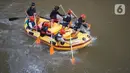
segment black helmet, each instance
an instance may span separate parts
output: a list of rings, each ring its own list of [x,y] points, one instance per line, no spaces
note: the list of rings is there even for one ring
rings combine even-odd
[[[59,6],[55,6],[54,8],[55,10],[59,10]]]
[[[35,6],[35,4],[36,3],[32,2],[31,6]]]

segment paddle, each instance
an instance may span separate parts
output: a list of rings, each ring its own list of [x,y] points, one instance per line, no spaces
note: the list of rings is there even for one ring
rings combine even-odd
[[[88,28],[90,29],[91,28],[91,24],[88,24]],[[77,18],[76,14],[72,11],[73,15]]]
[[[72,56],[71,61],[72,64],[75,64],[75,59],[73,54],[73,50],[72,45],[71,35],[70,34],[70,39],[71,51],[72,55],[70,56]],[[71,31],[72,33],[72,30]]]
[[[36,32],[38,30],[38,26],[36,22],[36,16],[34,14],[34,20],[36,27]],[[36,40],[36,44],[40,44],[41,40],[40,42],[40,35],[39,35]]]
[[[60,6],[63,11],[65,15],[66,13],[62,5],[60,3],[59,8]]]
[[[8,19],[10,20],[8,21],[12,21],[17,20],[21,18],[26,18],[24,17],[13,17]]]
[[[54,53],[54,48],[52,44],[52,29],[51,32],[51,44],[50,51],[50,55],[53,55]],[[51,30],[52,28],[52,19],[51,21]]]
[[[7,19],[9,19],[9,21],[19,20],[17,19],[27,18],[25,17],[12,17]],[[48,18],[41,16],[39,17],[43,18],[48,19]]]
[[[72,11],[72,14],[77,18],[78,18],[74,12]],[[69,9],[71,10],[73,9]]]
[[[71,62],[73,64],[75,64],[75,59],[73,54],[73,50],[72,45],[71,34],[70,37],[70,42],[71,48],[70,46],[72,55]],[[66,13],[62,5],[60,5],[60,6],[65,14],[66,14]],[[72,29],[71,32],[72,34]]]
[[[36,44],[40,44],[40,37],[37,37],[36,42],[35,40]]]

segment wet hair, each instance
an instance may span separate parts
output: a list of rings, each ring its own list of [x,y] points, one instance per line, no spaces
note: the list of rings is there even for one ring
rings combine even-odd
[[[55,6],[54,8],[55,10],[59,10],[59,6]]]
[[[36,3],[32,2],[31,6],[35,6],[35,4]]]

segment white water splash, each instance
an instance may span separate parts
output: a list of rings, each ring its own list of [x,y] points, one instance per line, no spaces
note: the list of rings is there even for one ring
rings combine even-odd
[[[3,33],[8,33],[10,31],[8,30],[0,30],[0,34]]]
[[[95,45],[97,38],[97,37],[92,36],[90,31],[88,30],[86,30],[86,34],[87,32],[88,36],[89,34],[92,40],[92,43],[89,44],[88,47],[93,46]]]
[[[1,19],[0,18],[0,22],[5,24],[9,24],[8,23],[9,20],[5,18]]]
[[[10,57],[8,62],[9,62],[11,69],[11,73],[17,73],[15,72],[20,73],[47,73],[47,71],[45,67],[44,61],[42,61],[38,59],[33,55],[36,53],[30,53],[30,50],[28,49],[24,50],[26,49],[18,49],[11,52],[13,53],[10,53]]]
[[[88,47],[93,46],[95,45],[97,38],[98,37],[92,37],[91,35],[92,41],[93,42],[89,44]]]
[[[0,22],[8,25],[12,25],[8,18],[3,14],[5,13],[0,12],[0,16],[3,18],[0,18]]]
[[[60,51],[62,52],[57,51],[58,54],[69,55],[73,54],[72,53],[71,51]],[[78,53],[78,51],[73,51],[74,54]]]
[[[35,73],[42,73],[42,72],[38,67],[37,65],[31,64],[30,64],[28,68],[27,72],[32,73],[32,72]]]

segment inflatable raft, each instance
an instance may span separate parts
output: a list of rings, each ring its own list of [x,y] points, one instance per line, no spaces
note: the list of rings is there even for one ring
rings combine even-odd
[[[85,33],[83,33],[79,32],[75,38],[72,38],[72,49],[75,50],[81,49],[85,47],[91,43],[92,41],[92,40],[89,34]],[[63,50],[66,51],[64,50],[68,51],[71,50],[71,44],[69,44],[70,42],[70,36],[71,32],[69,32],[69,31],[73,30],[70,28],[66,28],[66,29],[68,32],[66,32],[63,36],[66,42],[67,43],[62,44],[58,44],[53,37],[53,45],[55,50]],[[32,37],[36,39],[36,38],[40,36],[40,40],[44,43],[50,46],[51,44],[51,40],[52,40],[50,36],[44,35],[46,36],[41,37],[39,32],[30,30],[31,29],[26,29],[27,27],[27,22],[26,24],[27,19],[27,17],[25,20],[24,27],[27,34]],[[57,23],[53,23],[53,24],[52,28],[49,28],[49,31],[55,34],[62,28],[62,25]],[[40,22],[50,21],[49,20],[44,18],[40,18],[39,23],[38,21],[38,25]]]

